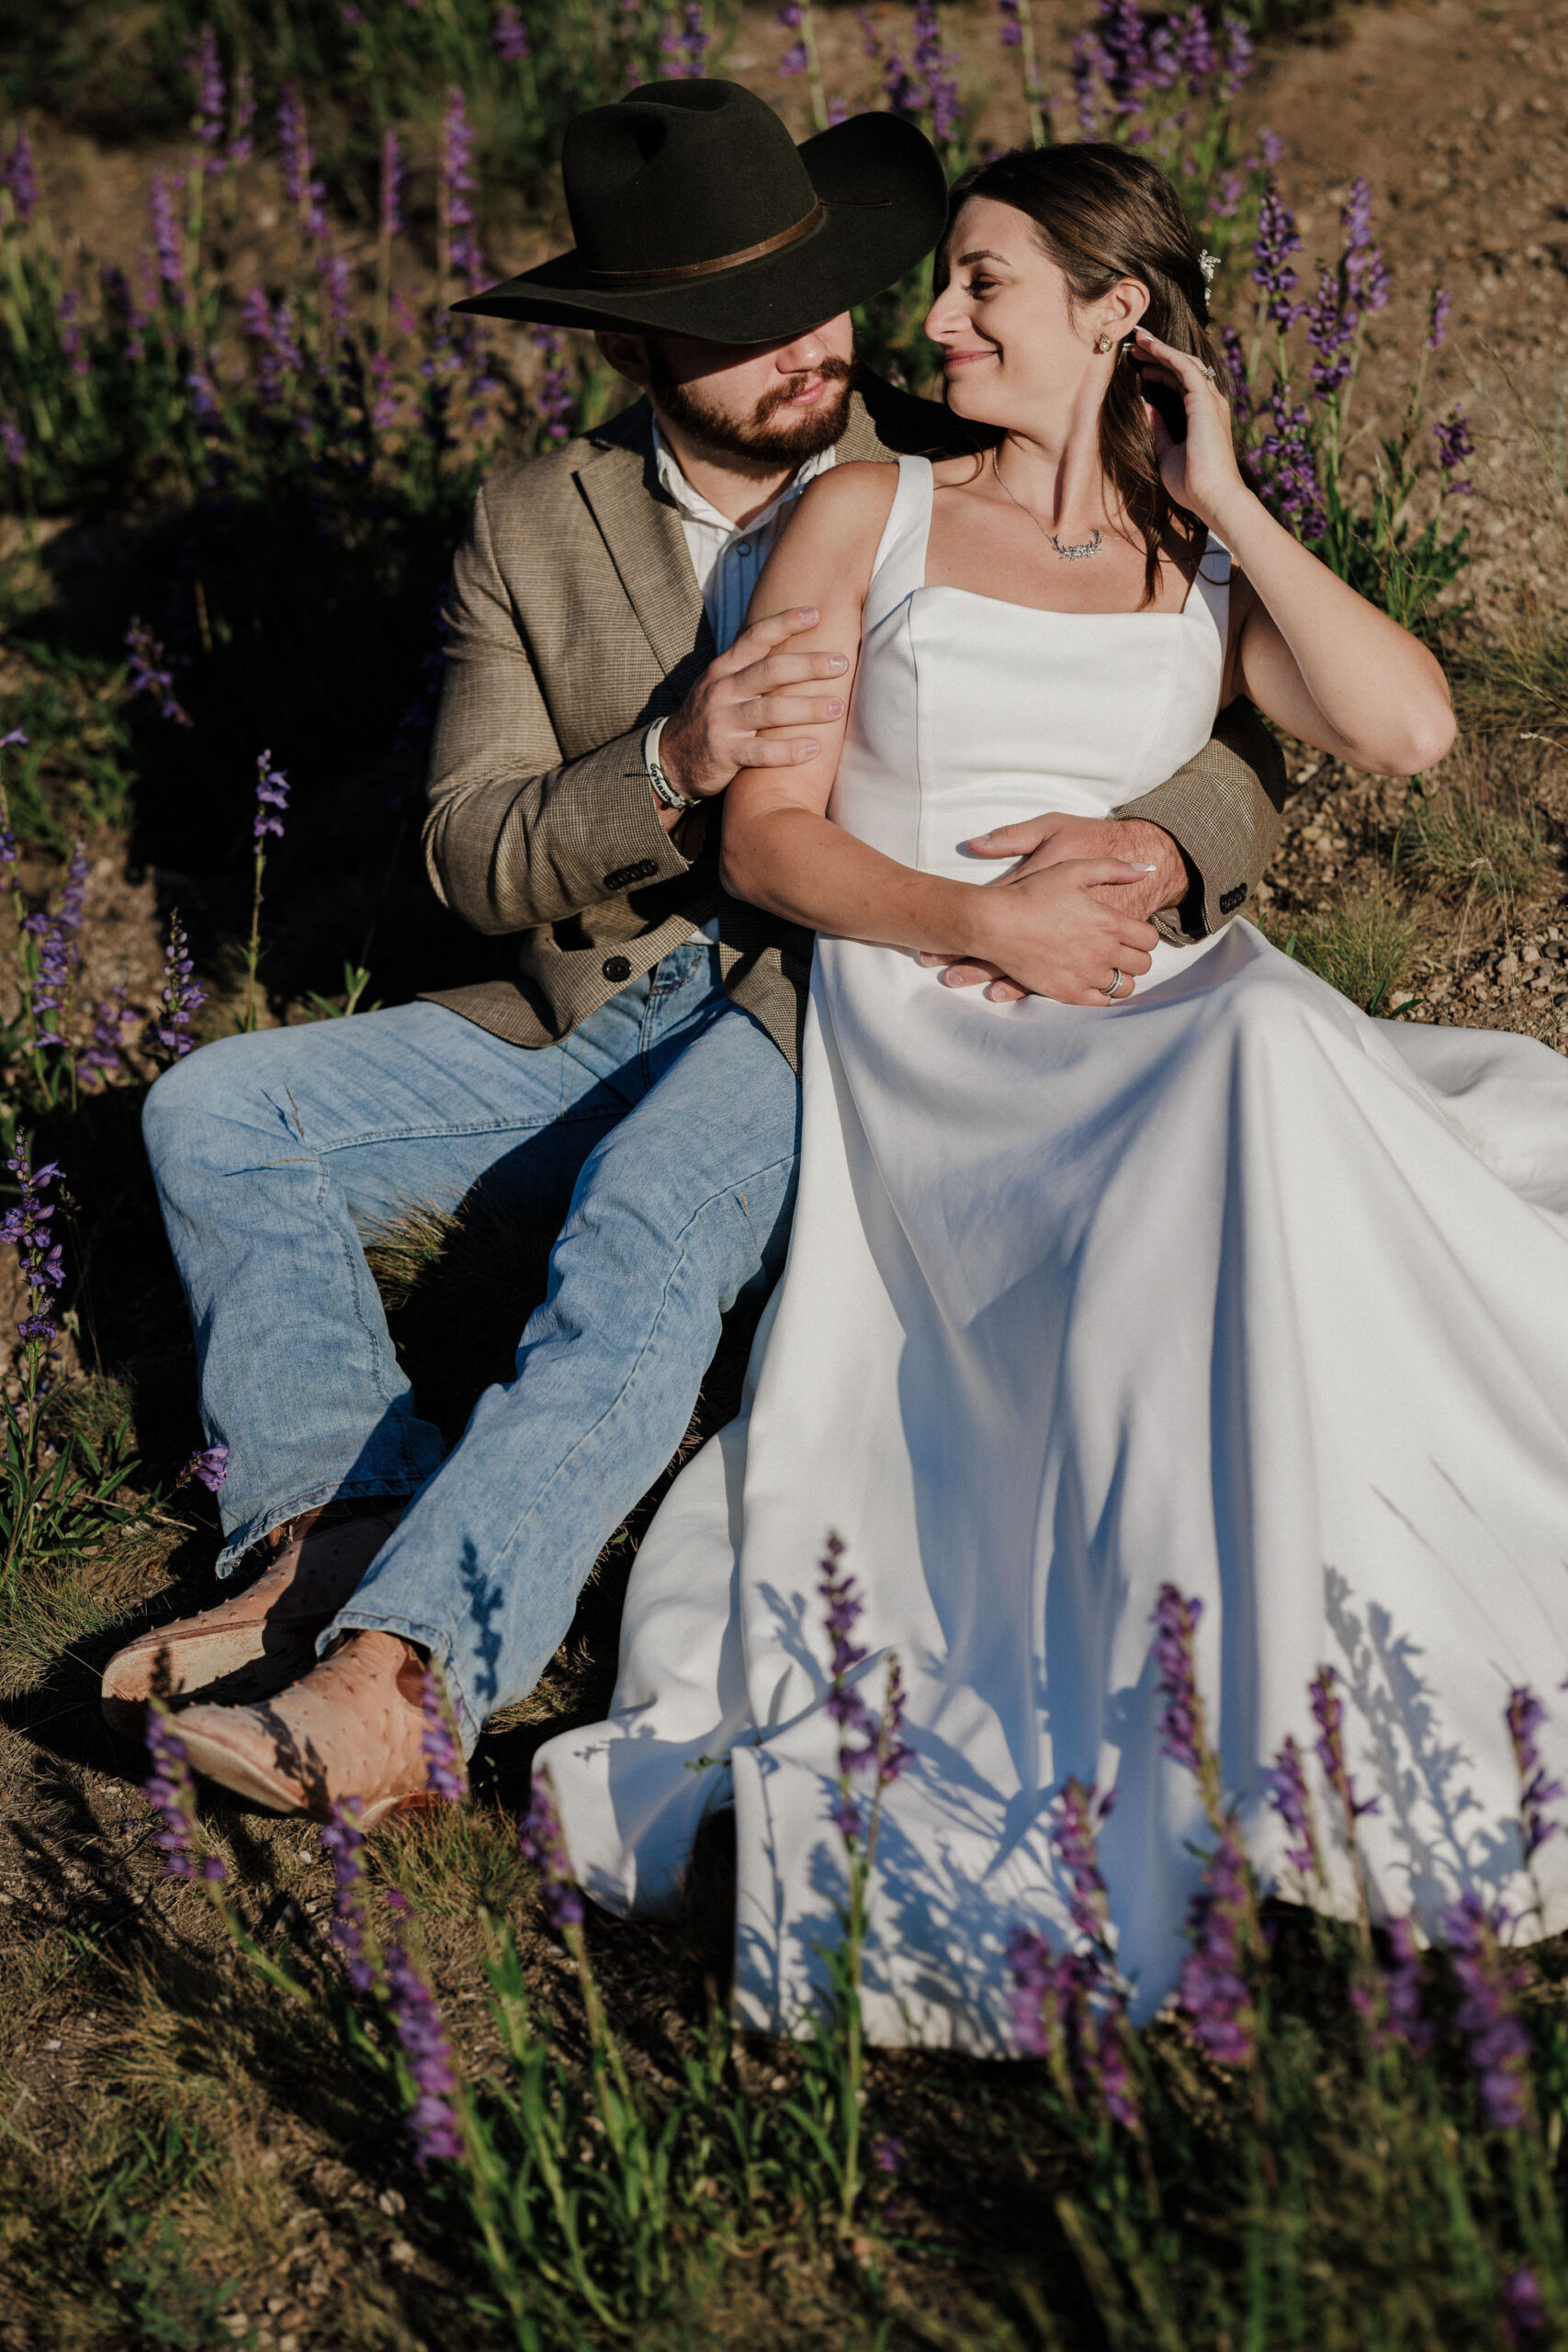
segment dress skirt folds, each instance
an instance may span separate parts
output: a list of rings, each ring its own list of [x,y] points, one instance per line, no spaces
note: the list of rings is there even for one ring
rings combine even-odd
[[[1568,1836],[1534,1857],[1540,1905],[1523,1874],[1506,1699],[1529,1683],[1568,1722],[1568,1066],[1521,1036],[1371,1021],[1240,920],[1194,950],[1161,946],[1132,997],[1100,1010],[951,990],[907,955],[854,942],[818,942],[806,1042],[801,1183],[789,1261],[754,1348],[742,1413],[680,1476],[645,1538],[627,1593],[619,1678],[608,1720],[545,1747],[572,1860],[592,1897],[619,1914],[671,1907],[705,1812],[733,1799],[738,1856],[736,2005],[750,2026],[789,2032],[811,2011],[847,1879],[831,1807],[838,1747],[816,1563],[835,1530],[863,1598],[862,1689],[876,1709],[893,1651],[908,1682],[910,1767],[886,1792],[865,1964],[867,2031],[877,2041],[1004,2053],[1012,2046],[1006,1947],[1019,1927],[1064,1939],[1069,1916],[1046,1813],[1068,1775],[1118,1791],[1100,1844],[1122,1962],[1145,2015],[1173,1988],[1204,1826],[1191,1775],[1161,1754],[1150,1623],[1162,1583],[1199,1599],[1198,1680],[1261,1883],[1296,1893],[1261,1776],[1288,1734],[1311,1751],[1310,1679],[1326,1663],[1339,1673],[1373,1903],[1427,1925],[1465,1889],[1510,1906],[1526,1934],[1568,1927]],[[1207,739],[1222,684],[1230,563],[1214,541],[1181,614],[1056,615],[923,582],[931,469],[906,458],[873,582],[834,820],[912,866],[977,879],[970,835],[1050,808],[1102,817],[1169,774]],[[1568,1779],[1568,1740],[1549,1719],[1543,1754]],[[1349,1908],[1344,1856],[1319,1902]]]

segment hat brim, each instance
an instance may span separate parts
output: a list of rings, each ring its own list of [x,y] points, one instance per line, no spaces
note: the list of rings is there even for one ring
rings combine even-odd
[[[592,285],[574,249],[452,306],[457,312],[590,330],[625,328],[687,334],[734,345],[780,342],[841,313],[897,281],[932,249],[946,224],[947,196],[944,175],[932,147],[916,125],[885,112],[854,117],[805,141],[798,151],[823,207],[820,220],[800,241],[773,254],[710,277],[662,288],[612,292]]]

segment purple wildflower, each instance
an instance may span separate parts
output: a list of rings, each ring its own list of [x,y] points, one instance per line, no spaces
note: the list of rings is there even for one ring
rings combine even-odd
[[[1011,2000],[1014,2041],[1021,2054],[1043,2057],[1048,2054],[1047,2031],[1049,2006],[1055,2001],[1057,1983],[1055,1956],[1043,1938],[1021,1927],[1013,1928],[1008,1947],[1008,1962],[1013,1986]]]
[[[1434,290],[1431,300],[1427,348],[1431,351],[1440,350],[1446,341],[1448,322],[1451,309],[1451,295],[1447,288],[1439,287]]]
[[[178,306],[186,303],[185,264],[182,238],[171,187],[162,173],[153,172],[149,182],[149,203],[159,277],[170,299]]]
[[[9,194],[13,217],[18,225],[26,226],[31,219],[38,201],[37,181],[30,142],[26,130],[18,130],[15,143],[0,168],[0,184]]]
[[[1021,15],[1022,0],[998,0],[998,11],[1001,20],[999,37],[1002,47],[1021,47],[1023,38]]]
[[[1259,148],[1263,164],[1270,170],[1276,169],[1284,157],[1286,141],[1271,130],[1264,129],[1259,135]]]
[[[1343,268],[1349,297],[1363,313],[1372,313],[1386,306],[1391,284],[1379,247],[1371,241],[1371,194],[1365,179],[1359,177],[1352,186],[1350,196],[1340,215],[1345,244]]]
[[[370,1918],[362,1857],[365,1837],[359,1822],[363,1808],[361,1797],[353,1795],[331,1804],[328,1823],[321,1832],[321,1844],[331,1859],[333,1881],[332,1939],[344,1956],[350,1982],[359,1992],[368,1991],[376,1979],[371,1956]]]
[[[1313,353],[1310,370],[1314,389],[1321,399],[1328,400],[1345,384],[1351,373],[1356,334],[1359,317],[1344,269],[1321,266],[1314,296],[1303,308],[1307,343]]]
[[[1244,348],[1239,335],[1234,327],[1227,325],[1222,331],[1222,356],[1229,399],[1236,425],[1244,431],[1250,421],[1252,413],[1252,393]]]
[[[946,50],[942,36],[937,0],[916,0],[913,26],[915,40],[912,61],[917,73],[924,76],[932,139],[940,145],[950,140],[962,116],[962,103],[956,72],[960,60]]]
[[[396,130],[389,125],[383,134],[380,161],[379,227],[382,238],[389,242],[401,232],[404,225],[401,209],[401,200],[404,174],[400,142]]]
[[[852,1637],[864,1608],[850,1574],[838,1568],[845,1548],[839,1536],[830,1533],[820,1566],[819,1590],[824,1603],[824,1624],[830,1643],[829,1686],[824,1711],[839,1724],[838,1777],[830,1815],[848,1846],[874,1836],[877,1804],[883,1792],[902,1774],[915,1754],[902,1740],[906,1696],[897,1656],[889,1659],[885,1704],[880,1723],[873,1716],[852,1676],[869,1653]],[[850,1786],[854,1774],[869,1767],[874,1767],[874,1797],[870,1819]]]
[[[1521,1816],[1527,1861],[1556,1833],[1558,1824],[1545,1818],[1545,1806],[1563,1797],[1562,1782],[1550,1777],[1540,1757],[1535,1736],[1547,1716],[1545,1707],[1527,1686],[1519,1686],[1511,1690],[1506,1711],[1506,1720],[1521,1786]]]
[[[237,168],[250,162],[254,148],[253,127],[256,109],[253,74],[248,60],[242,57],[235,73],[230,115],[227,162],[230,168]]]
[[[409,2120],[415,2143],[415,2161],[422,2167],[435,2160],[457,2161],[463,2154],[456,2108],[457,2078],[450,2042],[432,1992],[401,1946],[388,1944],[385,1961],[392,2021],[415,2088],[415,2101]]]
[[[1070,1777],[1051,1805],[1050,1841],[1066,1873],[1070,1888],[1069,1909],[1074,1929],[1096,1947],[1105,1947],[1109,1920],[1109,1896],[1098,1859],[1098,1831],[1112,1809],[1115,1792],[1110,1790],[1103,1798],[1076,1777]]]
[[[189,1032],[191,1014],[206,1001],[205,992],[193,981],[194,963],[188,950],[188,943],[177,910],[171,912],[169,939],[165,951],[160,1009],[150,1024],[145,1043],[148,1051],[159,1048],[175,1061],[185,1057],[193,1048]]]
[[[434,1669],[427,1666],[421,1680],[421,1706],[423,1722],[422,1745],[428,1767],[428,1788],[433,1794],[453,1803],[461,1803],[468,1793],[467,1774],[445,1690]]]
[[[863,53],[866,58],[874,62],[881,58],[881,38],[869,9],[863,7],[856,10],[856,21],[861,29]]]
[[[1224,18],[1225,55],[1222,91],[1227,99],[1235,96],[1247,77],[1253,60],[1253,43],[1247,25],[1235,16]],[[1266,132],[1263,136],[1266,142],[1274,136]]]
[[[1273,1765],[1261,1775],[1272,1806],[1294,1842],[1286,1846],[1286,1860],[1302,1879],[1325,1877],[1314,1815],[1301,1753],[1293,1736],[1287,1736],[1277,1754]]]
[[[1141,2132],[1142,2122],[1127,2059],[1125,2004],[1121,1988],[1094,1954],[1055,1954],[1042,1936],[1018,1927],[1010,1936],[1008,1950],[1014,2041],[1021,2054],[1046,2058],[1065,2093],[1096,2092],[1113,2119],[1132,2132]]]
[[[227,1478],[230,1460],[230,1448],[222,1442],[219,1442],[193,1453],[180,1474],[180,1481],[196,1480],[215,1495],[220,1492]]]
[[[1164,1702],[1160,1724],[1161,1748],[1167,1756],[1201,1777],[1206,1758],[1203,1706],[1197,1688],[1193,1642],[1203,1602],[1196,1597],[1184,1598],[1173,1584],[1161,1585],[1153,1622],[1156,1627],[1155,1653],[1158,1690]]]
[[[192,127],[197,138],[209,150],[204,169],[209,176],[221,172],[224,163],[217,151],[223,133],[226,91],[216,32],[209,23],[186,56],[186,70],[194,88],[195,107]]]
[[[1475,2077],[1478,2100],[1484,2123],[1499,2132],[1520,2129],[1529,2117],[1528,2070],[1529,2041],[1516,2007],[1518,1974],[1505,1964],[1493,1921],[1479,1896],[1471,1891],[1443,1914],[1441,1927],[1462,1996],[1457,2018]]]
[[[701,0],[686,0],[679,46],[685,61],[686,78],[701,78],[711,38],[705,27]]]
[[[1504,2320],[1511,2352],[1532,2352],[1541,2338],[1545,2325],[1545,2315],[1539,2283],[1533,2271],[1521,2266],[1511,2272],[1505,2284],[1503,2292]]]
[[[34,1043],[39,1046],[65,1045],[64,1036],[53,1026],[53,1018],[62,1012],[79,958],[76,936],[82,926],[88,871],[85,844],[79,838],[73,850],[59,909],[51,918],[40,911],[28,917],[24,928],[38,941],[37,962],[32,982],[31,1008],[35,1027]]]
[[[536,413],[547,438],[553,444],[570,438],[574,420],[575,403],[570,374],[565,364],[563,338],[554,327],[540,325],[532,329],[531,341],[543,356],[546,363],[540,388],[535,402]]]
[[[837,94],[828,96],[826,112],[828,127],[832,128],[848,119],[850,111],[847,101]]]
[[[391,356],[382,348],[371,353],[367,364],[367,374],[369,381],[368,422],[372,431],[378,434],[387,431],[396,421],[400,404],[393,379]]]
[[[1347,1842],[1354,1847],[1356,1820],[1379,1810],[1379,1799],[1358,1800],[1347,1761],[1344,1738],[1344,1709],[1336,1688],[1337,1678],[1332,1666],[1323,1666],[1310,1686],[1311,1711],[1320,1732],[1314,1748],[1340,1804]]]
[[[903,119],[913,119],[921,111],[921,94],[919,83],[910,73],[898,51],[889,51],[882,78],[882,86],[891,112]]]
[[[1244,1945],[1252,1906],[1250,1878],[1233,1817],[1226,1816],[1217,1847],[1205,1862],[1202,1885],[1191,1902],[1188,1928],[1190,1949],[1181,1973],[1179,1997],[1202,2046],[1214,2062],[1228,2065],[1249,2064],[1255,2051],[1256,2016],[1245,1972]]]
[[[323,183],[316,176],[306,113],[297,84],[284,85],[279,100],[278,130],[284,165],[285,192],[289,201],[298,208],[306,234],[312,239],[322,237],[327,228]]]
[[[1100,94],[1098,90],[1098,51],[1091,33],[1079,33],[1072,46],[1072,86],[1079,126],[1079,139],[1092,139],[1100,121]]]
[[[450,266],[472,288],[477,288],[484,275],[484,266],[473,224],[476,185],[471,164],[473,131],[468,120],[463,91],[457,85],[450,86],[443,123],[441,156],[441,208],[450,240]]]
[[[1469,478],[1459,479],[1458,469],[1475,452],[1469,422],[1461,410],[1456,407],[1450,419],[1435,421],[1433,429],[1438,447],[1440,466],[1445,476],[1444,495],[1473,496],[1473,486]]]
[[[196,1837],[195,1800],[186,1749],[166,1710],[155,1701],[146,1710],[144,1736],[153,1767],[143,1787],[162,1823],[153,1841],[165,1857],[164,1876],[174,1879],[200,1880],[220,1885],[226,1877],[225,1866],[217,1856],[209,1856],[198,1865],[193,1849]]]
[[[1390,1954],[1383,1979],[1384,2021],[1391,2031],[1421,2055],[1428,2052],[1435,2044],[1435,2032],[1421,2012],[1421,1962],[1410,1917],[1401,1917],[1390,1920],[1386,1930]]]
[[[1268,461],[1265,492],[1279,519],[1306,542],[1320,537],[1327,526],[1306,410],[1299,404],[1292,406],[1289,380],[1275,381],[1269,397],[1273,426],[1260,443],[1260,455]]]
[[[91,1040],[77,1061],[78,1074],[85,1081],[108,1083],[126,1070],[125,1033],[138,1017],[128,1001],[126,978],[122,974],[109,997],[97,1004]]]
[[[874,2139],[870,2144],[870,2152],[874,2167],[885,2175],[893,2176],[898,2172],[904,2161],[904,2143],[897,2135],[886,2134]]]
[[[1183,19],[1179,52],[1181,72],[1190,85],[1204,81],[1214,73],[1218,60],[1208,16],[1200,0],[1193,0]]]
[[[194,724],[173,694],[173,670],[164,649],[147,625],[133,616],[123,639],[129,654],[126,693],[130,699],[145,693],[156,699],[163,718],[187,728]]]
[[[524,1856],[540,1873],[542,1900],[547,1922],[554,1931],[562,1934],[581,1927],[584,1915],[582,1897],[572,1871],[548,1776],[541,1771],[533,1778],[530,1808],[519,1828],[519,1846]]]
[[[508,64],[520,64],[531,55],[531,44],[516,6],[507,4],[498,9],[492,30],[494,45],[502,62]]]
[[[1217,184],[1212,200],[1212,208],[1216,219],[1227,220],[1234,218],[1238,210],[1245,186],[1242,176],[1234,170],[1222,175]]]
[[[253,825],[254,847],[258,857],[264,854],[267,835],[282,837],[284,831],[281,812],[288,808],[290,789],[287,777],[272,766],[270,750],[258,754],[255,811]]]
[[[68,289],[60,299],[55,313],[60,331],[59,338],[62,353],[68,362],[73,374],[82,379],[90,373],[90,363],[85,348],[83,332],[78,321],[81,305],[81,295],[74,289]]]
[[[0,420],[0,444],[8,463],[15,468],[20,468],[25,460],[28,446],[26,436],[11,419]]]
[[[23,1341],[48,1340],[59,1335],[51,1315],[51,1293],[60,1291],[65,1282],[62,1246],[52,1238],[51,1227],[56,1204],[44,1197],[62,1173],[57,1163],[47,1163],[36,1169],[31,1164],[29,1140],[25,1132],[17,1131],[14,1151],[5,1164],[17,1184],[20,1198],[0,1222],[0,1244],[16,1249],[28,1296],[28,1313],[17,1328]]]
[[[1272,182],[1264,190],[1254,244],[1253,281],[1262,291],[1261,311],[1282,332],[1288,329],[1297,314],[1297,306],[1289,299],[1299,279],[1288,257],[1300,249],[1302,242],[1293,215],[1284,204]]]

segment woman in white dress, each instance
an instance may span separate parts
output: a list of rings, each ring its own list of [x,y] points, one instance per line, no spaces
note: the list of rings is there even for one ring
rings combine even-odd
[[[1135,153],[1072,145],[1000,158],[961,187],[927,332],[943,349],[953,407],[1000,429],[987,460],[836,468],[812,486],[768,571],[758,608],[818,607],[806,645],[860,646],[850,710],[807,765],[747,772],[728,789],[724,856],[730,888],[819,933],[805,1048],[803,1167],[790,1258],[755,1349],[743,1413],[682,1474],[635,1566],[611,1719],[545,1748],[575,1868],[598,1901],[623,1913],[672,1904],[703,1813],[733,1799],[738,1854],[737,2007],[747,2023],[788,2031],[810,2008],[844,1883],[817,1559],[836,1530],[863,1599],[862,1690],[874,1710],[895,1651],[908,1685],[908,1768],[886,1793],[864,1966],[872,2038],[1001,2052],[1010,2045],[1007,1943],[1019,1927],[1061,1938],[1069,1919],[1046,1814],[1070,1774],[1119,1794],[1100,1848],[1123,1964],[1145,2014],[1175,1984],[1202,1819],[1191,1775],[1161,1754],[1150,1623],[1162,1582],[1199,1600],[1198,1679],[1259,1883],[1294,1891],[1261,1776],[1288,1734],[1311,1750],[1308,1682],[1325,1663],[1339,1673],[1373,1905],[1433,1924],[1461,1892],[1507,1902],[1529,1932],[1568,1925],[1568,1837],[1543,1846],[1524,1878],[1505,1705],[1517,1683],[1553,1693],[1568,1673],[1568,1069],[1534,1040],[1371,1020],[1241,921],[1183,950],[1116,906],[1133,869],[1084,857],[1085,831],[1202,744],[1219,706],[1244,692],[1295,736],[1365,771],[1425,770],[1452,740],[1445,682],[1428,652],[1333,577],[1271,519],[1239,474],[1209,341],[1201,264],[1170,185]],[[1157,383],[1185,408],[1176,440],[1144,396]],[[988,888],[997,849],[1029,853]]]

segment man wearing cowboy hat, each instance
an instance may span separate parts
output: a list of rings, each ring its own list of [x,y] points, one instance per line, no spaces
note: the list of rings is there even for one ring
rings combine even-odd
[[[575,249],[457,307],[507,318],[586,327],[644,397],[611,423],[485,485],[457,560],[424,839],[434,888],[478,931],[516,939],[515,977],[346,1021],[220,1041],[160,1079],[147,1104],[148,1147],[197,1330],[208,1439],[229,1449],[220,1574],[265,1540],[274,1565],[232,1602],[134,1641],[105,1674],[105,1713],[130,1728],[153,1687],[220,1700],[181,1713],[190,1761],[235,1790],[285,1811],[359,1795],[367,1823],[427,1788],[423,1666],[437,1661],[466,1746],[497,1708],[526,1695],[563,1637],[599,1550],[679,1445],[728,1308],[777,1274],[788,1232],[796,1147],[798,1046],[811,939],[725,896],[718,880],[716,797],[740,766],[795,762],[816,749],[775,731],[835,717],[848,655],[791,652],[800,612],[742,621],[754,582],[796,494],[826,465],[964,447],[946,413],[856,373],[849,311],[916,266],[942,231],[946,188],[934,153],[911,124],[865,114],[795,147],[769,106],[734,84],[654,84],[570,125],[562,158]],[[524,1331],[513,1383],[488,1390],[449,1458],[395,1361],[362,1238],[414,1202],[454,1205],[480,1193],[526,1217],[563,1219],[547,1299]],[[1138,906],[1179,939],[1207,932],[1255,888],[1274,834],[1278,762],[1256,721],[1235,713],[1202,755],[1111,826],[1053,820],[1053,855],[1118,855],[1154,869]]]

